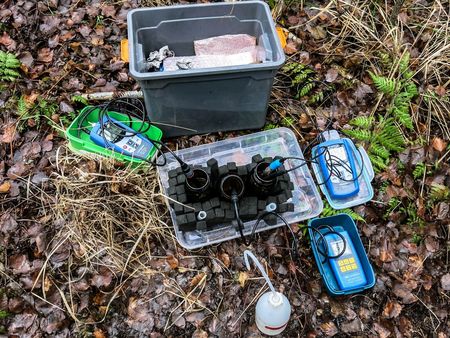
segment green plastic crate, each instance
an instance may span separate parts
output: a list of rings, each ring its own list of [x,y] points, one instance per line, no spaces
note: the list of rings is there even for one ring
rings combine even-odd
[[[122,154],[109,149],[104,148],[92,142],[88,133],[81,131],[79,133],[79,128],[87,127],[88,131],[95,123],[99,122],[99,108],[92,110],[92,112],[87,115],[80,127],[79,125],[80,121],[83,117],[85,111],[91,108],[90,106],[86,106],[80,113],[78,117],[73,121],[65,133],[69,143],[69,148],[76,153],[93,153],[108,158],[113,158],[121,162],[126,162],[130,163],[134,166],[148,163],[146,161]],[[158,128],[152,125],[147,132],[143,133],[148,139],[160,141],[162,137],[162,131]],[[120,113],[109,111],[108,115],[113,118],[124,123],[129,122],[129,117]],[[133,128],[139,129],[143,125],[142,129],[146,129],[150,124],[136,119],[132,119]],[[153,160],[157,153],[157,149],[155,146],[151,151],[147,159],[148,160]]]

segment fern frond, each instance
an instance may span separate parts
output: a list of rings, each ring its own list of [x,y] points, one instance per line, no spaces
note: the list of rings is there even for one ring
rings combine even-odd
[[[298,93],[298,97],[302,97],[307,95],[314,87],[315,86],[314,82],[309,82],[305,84]]]
[[[408,111],[406,111],[403,109],[398,109],[394,108],[393,112],[398,121],[404,126],[409,129],[412,130],[414,129],[413,124],[413,122],[410,115]]]
[[[377,155],[369,153],[369,157],[373,166],[374,166],[374,170],[377,172],[381,171],[387,168],[387,160],[384,159]]]
[[[349,136],[349,137],[359,141],[370,141],[372,138],[372,134],[370,130],[360,129],[352,129],[350,130],[342,130],[345,134]]]
[[[374,117],[370,116],[359,116],[349,121],[349,124],[353,126],[356,126],[362,128],[368,129],[373,126],[374,121]]]
[[[322,215],[326,217],[331,216],[333,216],[339,214],[344,213],[350,216],[353,220],[357,221],[366,222],[365,219],[355,212],[349,208],[340,210],[336,210],[332,208],[327,204],[329,203],[325,203],[322,211]]]
[[[375,142],[371,143],[369,151],[369,152],[380,157],[381,158],[386,160],[389,159],[390,155],[390,151],[383,146]]]
[[[24,96],[21,96],[18,101],[17,104],[17,113],[21,119],[23,118],[27,118],[29,112],[29,108],[28,105],[25,100]]]
[[[426,164],[422,162],[421,162],[417,164],[412,174],[415,179],[422,178],[426,171]]]
[[[403,56],[400,61],[399,65],[399,69],[401,74],[405,73],[409,68],[410,57],[410,53],[409,52],[405,52]]]
[[[430,190],[430,194],[429,196],[431,200],[436,202],[439,201],[450,200],[450,188],[444,185],[433,183]]]
[[[405,141],[401,132],[394,122],[393,118],[389,118],[384,120],[380,125],[381,132],[377,133],[374,138],[374,141],[377,141],[387,149],[393,151],[399,152],[403,150],[405,145]]]
[[[377,89],[383,93],[390,96],[394,96],[396,90],[398,86],[398,82],[394,79],[390,79],[382,76],[379,76],[369,71],[369,74],[373,81]]]
[[[88,105],[88,100],[82,96],[80,95],[76,95],[72,96],[71,100],[76,103],[80,103],[84,105]]]
[[[418,92],[417,87],[412,81],[408,81],[405,86],[404,89],[410,99],[418,95]]]
[[[320,102],[323,101],[324,97],[324,95],[323,91],[319,91],[311,96],[309,100],[310,103],[315,104]]]

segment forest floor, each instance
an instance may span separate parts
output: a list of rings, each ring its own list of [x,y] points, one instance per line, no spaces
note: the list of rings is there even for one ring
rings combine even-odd
[[[62,132],[83,106],[82,93],[135,90],[140,88],[128,73],[128,65],[120,58],[120,42],[127,37],[126,14],[133,8],[166,4],[165,0],[143,1],[49,0],[45,1],[5,0],[0,5],[0,59],[0,289],[0,337],[143,337],[184,336],[191,337],[261,336],[255,324],[254,308],[258,295],[268,288],[257,271],[246,271],[242,256],[247,247],[237,239],[190,252],[176,244],[164,198],[159,191],[155,170],[143,174],[106,162],[72,155]],[[449,261],[450,239],[450,106],[449,95],[450,77],[449,6],[445,0],[393,1],[312,1],[269,1],[276,24],[285,32],[287,61],[276,77],[264,130],[284,126],[294,130],[303,149],[324,129],[332,127],[349,136],[367,149],[376,171],[373,201],[346,211],[355,219],[376,276],[375,288],[347,297],[332,298],[326,291],[312,256],[309,241],[302,228],[306,222],[290,226],[298,234],[300,259],[292,260],[289,233],[284,227],[261,233],[250,248],[267,268],[275,287],[283,291],[292,304],[291,318],[283,336],[290,337],[414,337],[450,337],[450,280]],[[169,139],[171,149],[184,148],[250,133],[241,131]],[[325,216],[335,212],[327,205],[324,212]]]

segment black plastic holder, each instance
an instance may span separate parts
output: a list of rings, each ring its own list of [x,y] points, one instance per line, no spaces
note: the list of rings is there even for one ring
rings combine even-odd
[[[239,198],[239,210],[240,218],[245,222],[255,219],[266,210],[266,206],[271,203],[276,203],[276,211],[281,214],[294,211],[294,204],[286,202],[291,198],[294,185],[287,173],[268,181],[261,178],[261,171],[275,158],[269,157],[263,158],[259,155],[252,156],[252,162],[246,165],[237,166],[235,162],[230,162],[220,167],[214,158],[207,161],[207,167],[193,167],[195,179],[187,179],[179,167],[168,172],[169,180],[169,187],[167,191],[171,199],[170,204],[176,215],[176,221],[181,231],[208,230],[219,224],[232,223],[235,218],[230,192],[235,191]],[[276,216],[270,215],[264,219],[267,224],[274,225],[277,221]],[[278,171],[284,171],[285,167],[281,166]]]

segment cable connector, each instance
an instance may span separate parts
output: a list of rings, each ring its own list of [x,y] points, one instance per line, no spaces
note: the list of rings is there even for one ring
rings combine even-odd
[[[187,179],[188,178],[192,178],[194,174],[191,166],[185,162],[181,161],[180,166],[183,172]]]
[[[283,164],[284,160],[284,159],[277,159],[273,161],[269,164],[269,166],[264,169],[263,174],[265,176],[269,175],[272,171],[274,171],[280,167]]]

